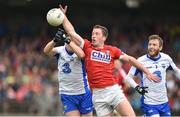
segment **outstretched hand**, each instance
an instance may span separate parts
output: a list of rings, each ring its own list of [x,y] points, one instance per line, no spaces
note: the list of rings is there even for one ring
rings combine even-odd
[[[65,14],[66,14],[67,10],[67,5],[63,8],[64,7],[60,4],[59,6],[61,11]]]
[[[156,82],[160,82],[160,78],[159,78],[156,76],[152,74],[149,74],[145,76],[149,79],[149,80],[153,82],[153,81]]]
[[[69,39],[63,29],[59,28],[55,35],[54,39],[53,40],[55,43],[60,42],[64,42],[68,44],[71,42],[70,37]]]
[[[66,39],[66,35],[63,29],[59,28],[55,35],[54,39],[52,40],[56,43],[62,41],[62,42]]]

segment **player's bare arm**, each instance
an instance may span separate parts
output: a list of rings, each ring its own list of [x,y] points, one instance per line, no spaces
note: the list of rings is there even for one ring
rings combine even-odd
[[[69,43],[69,45],[74,53],[80,58],[84,58],[85,56],[85,54],[82,49],[78,46],[72,41]]]
[[[65,16],[63,23],[64,24],[62,24],[65,30],[72,39],[78,46],[82,45],[82,44],[84,41],[82,37],[76,33],[73,26],[66,16],[67,8],[67,6],[66,6],[63,8],[60,4],[59,6],[61,10],[61,12],[62,10]]]
[[[46,55],[53,56],[57,53],[56,50],[55,48],[54,50],[54,47],[56,43],[52,40],[52,41],[49,42],[44,48],[44,50],[43,50]]]
[[[73,52],[80,58],[84,58],[85,56],[85,55],[82,49],[78,46],[72,41],[71,42],[71,37],[67,36],[64,31],[65,30],[63,30],[60,28],[59,28],[53,40],[55,42],[63,42],[67,44],[68,45],[65,45],[70,47],[72,52]]]
[[[52,40],[53,41],[51,41],[46,45],[44,49],[44,53],[50,56],[54,56],[57,52],[57,51],[54,47],[56,44],[57,43],[63,40],[65,35],[63,30],[59,28],[54,37]]]
[[[145,73],[147,78],[152,81],[159,82],[160,80],[160,79],[156,77],[151,73],[150,73],[148,69],[146,68],[138,61],[133,57],[126,54],[122,55],[120,57],[121,60],[128,62],[132,65],[134,66]]]
[[[63,30],[59,28],[56,34],[55,35],[55,36],[52,41],[51,41],[46,45],[44,49],[44,53],[46,53],[48,55],[52,56],[56,54],[57,53],[57,49],[54,48],[54,46],[55,46],[57,42],[63,42],[67,44],[67,46],[69,46],[73,52],[75,52],[76,55],[80,58],[84,58],[85,56],[85,55],[82,49],[78,46],[72,41],[71,41],[69,37],[67,37]]]

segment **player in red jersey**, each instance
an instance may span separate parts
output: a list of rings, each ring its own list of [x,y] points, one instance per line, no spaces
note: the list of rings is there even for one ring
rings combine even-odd
[[[159,79],[153,75],[135,59],[135,58],[124,53],[118,48],[113,46],[107,45],[104,44],[108,35],[108,31],[105,27],[100,25],[96,25],[93,27],[91,39],[93,40],[91,42],[86,39],[84,40],[75,32],[74,28],[65,15],[65,18],[63,22],[63,26],[65,30],[68,34],[73,40],[78,45],[82,48],[85,54],[85,64],[88,76],[88,80],[93,93],[93,101],[96,112],[98,116],[111,116],[113,113],[114,109],[123,116],[135,116],[135,114],[130,104],[124,95],[123,92],[118,85],[113,72],[114,68],[114,60],[119,59],[130,63],[142,71],[146,74],[148,79],[150,80],[159,81]],[[67,9],[67,5],[64,9],[60,4],[60,9],[65,13]]]

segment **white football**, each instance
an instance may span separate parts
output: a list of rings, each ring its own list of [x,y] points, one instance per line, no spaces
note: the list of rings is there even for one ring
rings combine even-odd
[[[54,8],[50,10],[49,10],[46,17],[47,18],[47,22],[51,25],[54,26],[58,26],[62,24],[64,19],[64,13],[58,8]]]

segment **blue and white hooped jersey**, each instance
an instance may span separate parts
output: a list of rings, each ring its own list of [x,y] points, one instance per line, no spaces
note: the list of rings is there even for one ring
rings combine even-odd
[[[140,62],[152,73],[158,77],[161,81],[157,83],[156,82],[152,82],[146,78],[145,74],[141,71],[135,68],[136,67],[131,67],[130,71],[128,72],[135,76],[139,74],[141,78],[141,84],[142,86],[146,86],[148,87],[147,91],[149,91],[142,98],[143,103],[148,104],[156,105],[161,104],[168,102],[167,92],[166,85],[166,71],[169,70],[176,70],[178,69],[172,59],[167,54],[161,53],[160,53],[157,58],[152,58],[148,55],[141,56],[138,60]]]
[[[59,92],[60,94],[75,95],[83,94],[90,90],[88,85],[86,72],[85,69],[84,62],[80,59],[79,59],[75,53],[70,53],[66,50],[65,46],[59,46],[61,47],[56,47],[58,54],[56,54],[58,62],[58,72],[59,88]]]

